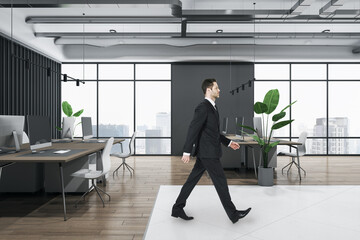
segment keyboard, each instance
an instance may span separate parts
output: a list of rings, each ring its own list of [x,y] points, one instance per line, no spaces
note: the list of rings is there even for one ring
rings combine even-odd
[[[62,154],[72,151],[69,149],[65,149],[67,150],[62,150],[54,151],[54,154]]]

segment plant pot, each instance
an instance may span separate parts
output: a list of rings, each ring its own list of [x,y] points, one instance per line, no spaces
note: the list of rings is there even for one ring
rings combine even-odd
[[[274,178],[273,168],[269,167],[270,168],[259,167],[258,170],[258,185],[263,186],[272,186],[274,185],[273,176]]]
[[[62,129],[61,138],[68,138],[73,139],[74,129],[75,117],[64,117],[63,120]]]

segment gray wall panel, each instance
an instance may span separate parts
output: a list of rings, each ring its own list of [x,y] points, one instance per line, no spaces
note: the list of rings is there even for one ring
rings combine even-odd
[[[17,43],[13,43],[7,38],[0,36],[1,61],[0,64],[0,78],[1,95],[0,114],[5,115],[42,115],[49,116],[51,120],[52,134],[53,138],[57,137],[58,133],[54,126],[60,126],[61,105],[60,100],[61,80],[60,75],[55,72],[61,73],[61,64],[52,60]],[[24,61],[18,58],[29,58],[35,64],[30,64],[27,70],[26,65]],[[51,77],[47,77],[46,69],[39,66],[47,67],[51,67],[52,71]],[[17,58],[11,57],[12,47],[14,54]]]
[[[51,120],[52,138],[58,137],[58,132],[54,126],[60,126],[60,116],[61,112],[60,93],[61,89],[60,74],[52,73],[50,77],[47,77],[46,69],[39,66],[47,67],[51,67],[52,71],[61,73],[61,64],[44,56],[17,43],[13,43],[7,38],[0,35],[0,101],[0,115],[40,115],[49,116]],[[0,185],[0,192],[34,192],[43,188],[43,164],[28,163],[24,164],[16,164],[4,169]],[[24,61],[18,58],[29,58],[35,64],[30,64],[28,70]],[[14,54],[17,58],[12,57],[12,46]]]
[[[252,124],[253,112],[254,92],[253,83],[251,87],[246,86],[244,91],[241,90],[233,95],[229,93],[230,90],[253,78],[253,63],[231,63],[231,67],[229,63],[174,63],[172,66],[172,91],[171,95],[172,101],[172,143],[171,147],[172,151],[172,155],[182,155],[183,149],[188,127],[192,119],[195,108],[199,102],[203,100],[204,95],[201,89],[201,83],[206,78],[216,78],[220,89],[220,98],[215,102],[219,108],[221,123],[224,116],[229,118],[229,128],[230,133],[234,133],[235,129],[234,117],[239,116],[245,116],[245,124]],[[222,163],[225,168],[237,168],[241,166],[241,162],[244,158],[244,150],[234,151],[224,147],[223,152]],[[231,82],[230,79],[230,71],[231,73]]]

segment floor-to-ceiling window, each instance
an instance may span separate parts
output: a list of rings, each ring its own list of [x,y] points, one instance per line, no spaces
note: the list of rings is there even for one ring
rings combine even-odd
[[[279,89],[280,95],[279,110],[295,100],[297,101],[292,107],[287,110],[287,119],[296,119],[290,126],[276,131],[274,136],[288,140],[296,140],[303,131],[308,132],[308,139],[306,145],[308,154],[315,154],[319,155],[330,154],[360,154],[360,128],[356,121],[360,118],[360,113],[354,107],[355,103],[360,100],[360,95],[357,93],[360,88],[360,64],[340,63],[342,64],[328,63],[261,63],[255,65],[255,101],[262,101],[265,94],[268,90],[276,88]],[[286,148],[280,146],[279,150]]]
[[[155,154],[171,154],[171,136],[171,65],[167,64],[93,63],[80,64],[78,63],[64,63],[62,66],[62,73],[65,73],[74,78],[86,82],[77,87],[74,81],[62,82],[62,101],[68,101],[73,107],[75,111],[83,108],[84,112],[82,116],[88,116],[92,118],[93,130],[94,136],[99,137],[111,137],[125,138],[129,139],[135,130],[137,133],[137,137],[135,145],[135,153],[148,155]],[[79,125],[75,131],[75,137],[82,137],[81,127]]]

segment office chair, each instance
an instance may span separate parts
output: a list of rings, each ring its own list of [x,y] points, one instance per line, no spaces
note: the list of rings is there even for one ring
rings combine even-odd
[[[131,175],[132,176],[134,169],[126,163],[126,158],[127,158],[133,155],[134,153],[135,148],[135,144],[136,132],[134,132],[129,143],[129,153],[122,153],[124,152],[118,153],[114,153],[110,155],[115,157],[122,158],[122,162],[118,168],[113,172],[113,177],[116,171],[116,173],[117,173],[120,167],[123,166],[123,171],[125,170],[125,166],[127,168]]]
[[[283,174],[283,170],[289,166],[287,173],[289,173],[290,170],[293,164],[298,168],[298,172],[301,182],[301,175],[300,168],[304,173],[304,175],[306,175],[306,171],[300,166],[300,158],[298,157],[305,155],[306,151],[306,147],[305,145],[307,138],[307,132],[302,132],[299,137],[299,140],[298,140],[301,144],[301,145],[294,146],[292,144],[291,147],[296,149],[296,153],[288,152],[279,152],[279,154],[278,155],[291,157],[291,162],[281,169]],[[296,164],[295,158],[297,158],[297,162]]]
[[[101,171],[86,169],[81,169],[72,174],[71,175],[71,176],[91,180],[92,185],[91,186],[81,197],[75,204],[76,208],[78,203],[83,197],[85,201],[85,196],[94,188],[103,203],[103,207],[105,207],[105,205],[103,199],[100,194],[99,191],[103,193],[109,197],[109,202],[111,198],[110,195],[100,188],[95,185],[95,180],[101,177],[102,177],[109,172],[111,167],[110,153],[114,140],[113,136],[111,138],[107,140],[105,147],[102,152],[101,158],[102,166],[103,169]]]

